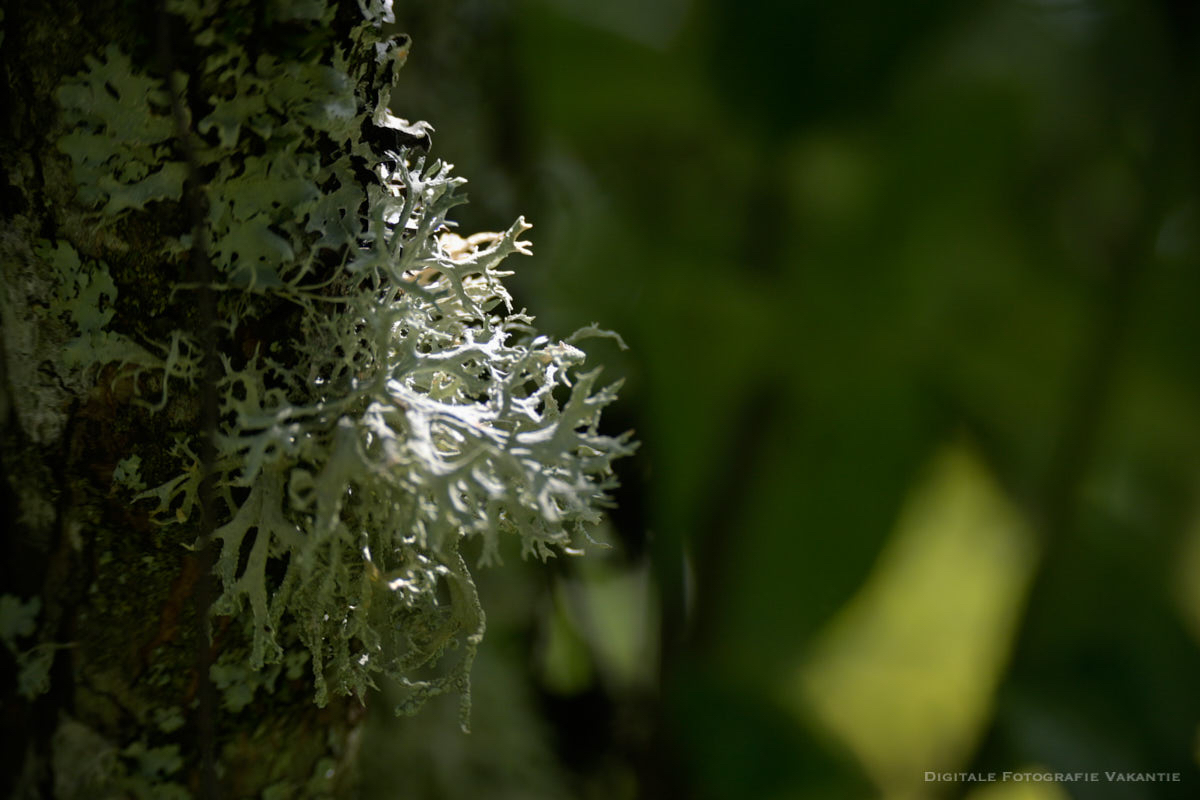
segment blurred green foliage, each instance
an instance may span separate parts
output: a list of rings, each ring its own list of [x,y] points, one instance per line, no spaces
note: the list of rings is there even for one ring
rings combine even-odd
[[[520,213],[534,222],[535,258],[517,266],[516,293],[545,329],[562,334],[593,321],[622,332],[631,349],[596,354],[628,382],[610,425],[636,428],[645,448],[623,468],[625,487],[603,550],[557,566],[549,580],[515,570],[492,575],[491,592],[516,599],[490,626],[512,690],[477,700],[476,734],[454,748],[489,748],[488,725],[514,730],[554,778],[543,791],[521,778],[529,758],[487,774],[493,797],[511,783],[528,797],[907,798],[965,796],[972,787],[924,780],[926,770],[1180,771],[1179,784],[986,785],[972,799],[1196,797],[1200,686],[1200,357],[1197,172],[1200,10],[1177,0],[854,1],[687,0],[593,4],[570,0],[398,4],[397,15],[416,43],[393,102],[399,114],[433,122],[436,150],[472,180],[462,228],[501,230]],[[379,796],[469,797],[481,790],[464,769],[434,789]],[[422,721],[376,720],[367,748],[389,754],[388,732]]]

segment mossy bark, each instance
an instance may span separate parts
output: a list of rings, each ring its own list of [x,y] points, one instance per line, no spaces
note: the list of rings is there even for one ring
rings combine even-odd
[[[154,378],[109,364],[78,370],[63,363],[63,346],[75,332],[51,312],[53,281],[37,251],[40,242],[66,243],[82,258],[105,263],[117,290],[110,327],[138,343],[158,340],[167,328],[199,328],[195,303],[171,290],[187,277],[188,256],[162,257],[164,241],[189,233],[189,216],[183,199],[155,201],[109,220],[80,204],[71,161],[55,144],[70,130],[54,94],[65,78],[85,69],[85,59],[115,43],[148,75],[161,75],[159,36],[175,36],[175,69],[192,70],[184,26],[143,3],[98,2],[55,7],[51,4],[10,4],[4,9],[0,83],[0,164],[5,178],[0,189],[0,262],[3,268],[3,463],[8,521],[1,568],[4,594],[42,599],[36,641],[56,645],[49,691],[31,700],[17,693],[16,664],[8,651],[2,657],[3,724],[9,744],[0,750],[0,791],[15,797],[167,797],[211,794],[202,779],[202,752],[215,752],[219,797],[343,797],[352,791],[355,739],[363,709],[356,699],[336,697],[323,709],[313,703],[312,676],[302,664],[255,674],[230,669],[218,684],[212,726],[200,726],[202,676],[198,665],[244,662],[246,645],[242,626],[229,618],[215,620],[211,642],[203,640],[197,596],[207,568],[201,555],[189,549],[200,533],[197,522],[163,527],[150,520],[150,504],[135,501],[136,488],[113,480],[119,462],[135,455],[141,459],[140,481],[154,487],[178,467],[167,455],[173,442],[197,435],[201,405],[196,395],[175,391],[168,407],[155,413],[133,401],[136,393],[155,392]],[[254,19],[245,28],[260,50],[274,42]],[[228,347],[253,348],[250,329]],[[282,313],[260,317],[286,327],[290,317]],[[345,33],[350,28],[340,11],[334,27]]]

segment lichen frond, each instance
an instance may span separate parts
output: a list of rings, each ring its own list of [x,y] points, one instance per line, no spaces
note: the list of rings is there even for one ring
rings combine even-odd
[[[196,156],[206,175],[206,229],[221,314],[222,348],[215,486],[230,507],[215,535],[221,595],[212,610],[245,618],[251,641],[250,666],[257,670],[284,658],[283,628],[292,626],[311,656],[318,704],[331,692],[363,694],[378,673],[394,677],[411,690],[400,711],[412,712],[427,698],[450,690],[466,693],[469,669],[484,628],[484,615],[461,547],[473,537],[481,540],[482,562],[497,561],[500,535],[518,535],[525,553],[544,558],[574,547],[615,486],[611,461],[634,450],[629,438],[599,433],[599,414],[615,397],[616,386],[601,386],[598,370],[581,371],[585,355],[573,342],[604,333],[592,325],[564,343],[537,334],[528,315],[513,311],[501,266],[509,255],[530,253],[523,217],[503,232],[458,236],[446,215],[465,198],[451,165],[404,146],[376,148],[371,131],[394,135],[398,121],[380,111],[408,44],[381,40],[377,22],[391,14],[388,2],[366,3],[349,51],[333,46],[293,64],[264,53],[252,59],[208,3],[174,0],[167,7],[193,30],[207,70],[192,91],[208,98],[195,126],[202,145]],[[59,142],[86,182],[100,169],[124,176],[122,185],[79,198],[109,218],[180,193],[159,83],[136,72],[126,55],[112,47],[58,94],[80,131]],[[185,523],[196,507],[202,471],[194,445],[178,443],[179,474],[139,497],[157,501],[154,516],[167,525]],[[171,393],[192,387],[201,374],[195,338],[180,328],[158,347],[162,393],[152,407],[164,409]],[[320,1],[291,23],[322,31],[331,14]],[[186,252],[194,243],[186,236],[164,244],[164,260]]]

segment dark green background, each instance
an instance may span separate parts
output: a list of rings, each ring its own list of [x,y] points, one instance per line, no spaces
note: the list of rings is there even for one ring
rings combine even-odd
[[[1079,783],[986,787],[979,799],[1200,797],[1197,755],[1200,718],[1200,323],[1197,260],[1198,6],[1181,0],[821,1],[456,0],[397,4],[398,27],[415,40],[392,103],[395,113],[434,124],[434,151],[468,177],[472,204],[457,215],[464,232],[502,229],[524,213],[536,255],[514,264],[513,293],[554,336],[593,322],[622,333],[628,352],[598,339],[591,359],[627,382],[607,421],[612,431],[635,427],[643,449],[621,466],[624,487],[605,538],[613,548],[543,566],[511,558],[481,579],[490,628],[476,674],[474,734],[457,734],[452,700],[413,721],[376,715],[365,739],[368,797],[799,798],[955,796],[972,788],[924,780],[926,770],[1180,771],[1176,784]]]

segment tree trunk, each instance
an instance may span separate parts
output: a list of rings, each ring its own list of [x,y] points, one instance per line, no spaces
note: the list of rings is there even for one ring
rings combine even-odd
[[[202,392],[173,396],[161,411],[131,400],[162,388],[162,375],[136,373],[155,359],[120,354],[122,348],[151,351],[175,329],[203,331],[194,297],[174,290],[193,270],[186,251],[162,254],[193,228],[186,146],[175,131],[161,55],[163,45],[189,85],[180,102],[195,121],[209,94],[221,95],[220,80],[196,61],[207,54],[195,40],[215,31],[188,24],[186,3],[166,17],[152,6],[121,1],[66,5],[12,4],[4,18],[5,121],[1,131],[5,221],[0,248],[4,265],[4,460],[11,511],[4,557],[4,586],[10,597],[42,599],[36,633],[14,643],[5,677],[5,729],[26,736],[9,740],[0,773],[13,796],[71,798],[115,796],[346,796],[353,779],[354,742],[362,711],[358,698],[334,697],[322,709],[312,702],[311,675],[295,660],[255,673],[243,666],[247,637],[225,617],[208,643],[200,620],[206,571],[204,553],[187,549],[203,532],[196,521],[164,528],[150,519],[155,507],[133,497],[172,474],[168,442],[190,440],[202,424]],[[252,4],[228,10],[220,35],[278,60],[283,77],[295,58],[325,59],[362,19],[353,3],[338,12],[326,30],[302,14],[262,11]],[[108,171],[128,167],[149,147],[170,158],[157,185],[132,172],[112,175]],[[113,156],[66,154],[63,138],[84,129],[96,135],[86,146],[112,145]],[[104,74],[107,78],[72,85],[109,92],[70,107],[59,89],[75,77]],[[38,655],[51,662],[48,693],[18,692],[17,666],[26,682],[38,679]],[[257,140],[235,137],[223,158],[245,162]],[[285,328],[296,320],[277,302],[258,319]],[[215,697],[204,700],[205,661],[217,664]],[[249,327],[221,346],[253,348]],[[205,785],[205,750],[215,754],[214,784]],[[90,118],[107,101],[113,119]],[[136,129],[150,120],[166,133]]]
[[[231,80],[202,63],[225,45],[246,55],[227,68],[248,71],[254,59],[275,58],[280,91],[291,91],[292,60],[325,64],[365,21],[353,2],[325,14],[323,2],[288,11],[289,4],[230,3],[207,23],[199,4],[169,3],[170,16],[147,4],[117,1],[79,4],[13,4],[4,10],[3,31],[3,210],[4,466],[10,513],[2,567],[9,617],[36,614],[37,632],[13,638],[4,671],[4,728],[12,737],[3,751],[0,780],[13,797],[345,797],[353,782],[354,743],[363,708],[356,697],[333,696],[323,708],[313,703],[311,672],[295,657],[256,673],[243,666],[249,645],[241,627],[222,617],[209,640],[204,634],[206,557],[191,547],[204,533],[200,515],[168,527],[153,520],[154,504],[134,498],[174,474],[171,443],[193,441],[203,425],[203,390],[170,393],[163,409],[150,408],[164,388],[162,345],[180,328],[202,342],[204,323],[195,296],[177,285],[196,275],[185,237],[193,233],[196,200],[210,206],[238,202],[238,197],[189,197],[218,167],[190,162],[186,141],[173,127],[172,101],[182,107],[189,134]],[[296,335],[297,316],[277,300],[262,297],[254,320],[221,342],[222,356],[253,351],[260,338]],[[228,163],[246,163],[263,141],[213,124]],[[297,150],[336,149],[319,125],[301,130]],[[187,90],[172,99],[163,64],[163,46]],[[369,94],[375,78],[362,70],[355,115],[379,100]],[[165,161],[157,182],[137,172],[138,161]],[[77,103],[62,86],[108,94]],[[205,701],[206,661],[215,664],[213,698]],[[91,135],[70,154],[70,134]],[[205,751],[215,757],[206,782]],[[357,47],[374,43],[358,29]]]
[[[448,164],[427,160],[429,127],[390,116],[386,103],[409,40],[382,36],[390,1],[167,0],[160,10],[125,1],[90,4],[63,15],[37,5],[5,9],[3,65],[7,105],[0,154],[7,178],[3,201],[4,464],[13,512],[5,553],[0,635],[6,652],[5,727],[30,732],[25,748],[6,748],[0,770],[17,797],[325,797],[350,793],[361,701],[377,674],[394,679],[405,692],[396,711],[410,714],[439,693],[458,694],[464,728],[469,714],[469,672],[485,620],[462,548],[473,541],[482,562],[496,557],[500,533],[520,535],[523,551],[541,557],[576,546],[615,484],[610,461],[633,450],[628,438],[599,435],[599,411],[615,397],[614,387],[595,388],[597,372],[574,374],[585,358],[574,341],[608,333],[589,326],[562,343],[538,335],[524,313],[513,313],[498,265],[508,254],[528,252],[521,218],[505,232],[457,236],[445,214],[464,199]]]

